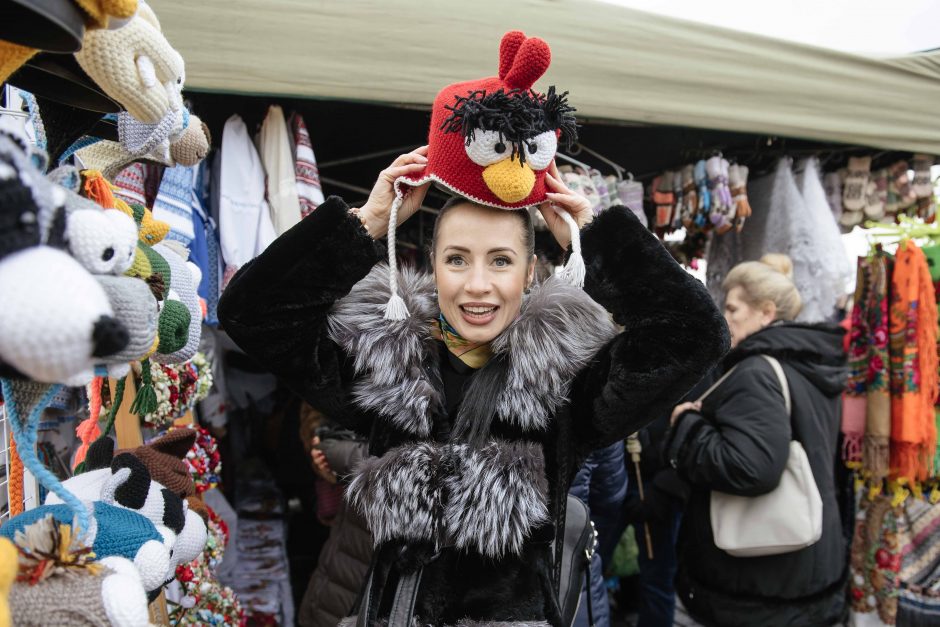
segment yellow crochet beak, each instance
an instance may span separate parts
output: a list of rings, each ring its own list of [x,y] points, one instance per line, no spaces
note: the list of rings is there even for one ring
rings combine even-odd
[[[490,191],[503,202],[510,203],[518,202],[529,196],[534,186],[536,177],[534,172],[527,163],[521,164],[514,158],[509,158],[486,167],[483,172],[483,178]]]

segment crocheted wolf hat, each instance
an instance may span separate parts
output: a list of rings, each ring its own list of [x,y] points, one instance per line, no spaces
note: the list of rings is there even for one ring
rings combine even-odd
[[[409,186],[414,187],[434,181],[458,195],[480,204],[511,210],[534,206],[546,200],[545,175],[554,158],[559,141],[570,143],[576,140],[577,124],[565,93],[558,94],[553,86],[543,95],[531,88],[548,68],[552,57],[548,44],[539,38],[528,38],[520,31],[511,31],[503,36],[500,46],[498,76],[453,84],[441,89],[433,104],[429,136],[428,164],[423,172],[396,180],[396,199],[392,207],[389,232],[389,259],[392,296],[386,311],[386,319],[405,319],[409,313],[398,293],[394,242],[398,211]],[[566,275],[574,284],[583,285],[584,270],[577,225],[567,212],[559,211],[572,231],[572,255],[566,267]]]

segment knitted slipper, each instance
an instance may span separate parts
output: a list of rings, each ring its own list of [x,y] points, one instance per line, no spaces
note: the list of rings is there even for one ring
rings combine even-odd
[[[871,157],[853,157],[849,159],[848,172],[843,185],[843,206],[845,210],[854,212],[862,210],[866,203],[866,197],[870,175]]]
[[[913,163],[914,175],[912,185],[912,190],[918,199],[925,198],[929,198],[933,193],[933,187],[930,174],[930,170],[933,163],[933,158],[929,156],[921,154],[916,154],[913,159]]]

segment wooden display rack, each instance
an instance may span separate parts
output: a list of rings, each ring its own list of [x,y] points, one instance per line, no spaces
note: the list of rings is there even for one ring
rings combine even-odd
[[[136,415],[131,413],[130,407],[136,394],[136,387],[131,374],[121,403],[115,416],[114,426],[117,440],[117,449],[135,448],[143,444],[143,439],[140,424],[140,418]],[[149,620],[153,625],[169,626],[168,608],[164,592],[162,590],[160,594],[150,605],[149,609],[150,615]],[[193,424],[194,420],[190,410],[185,415],[174,422],[174,426],[184,426]],[[110,390],[116,389],[116,379],[109,379]]]

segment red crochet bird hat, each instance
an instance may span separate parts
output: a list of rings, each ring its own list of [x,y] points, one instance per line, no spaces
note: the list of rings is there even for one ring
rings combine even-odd
[[[397,271],[394,245],[398,211],[409,186],[414,187],[434,181],[458,195],[480,204],[511,210],[537,205],[546,199],[545,175],[554,158],[559,142],[570,143],[576,140],[577,126],[573,108],[567,104],[567,92],[558,94],[553,86],[544,94],[536,93],[531,87],[548,69],[552,57],[548,44],[540,38],[528,38],[519,30],[504,34],[500,45],[498,76],[452,84],[442,89],[433,103],[428,143],[428,164],[422,173],[398,179],[395,184],[396,197],[390,218],[389,239],[389,260],[392,297],[386,310],[385,319],[405,319],[409,313],[397,290]],[[584,269],[576,223],[567,212],[558,211],[572,230],[572,251],[564,272],[572,282],[583,286]]]

